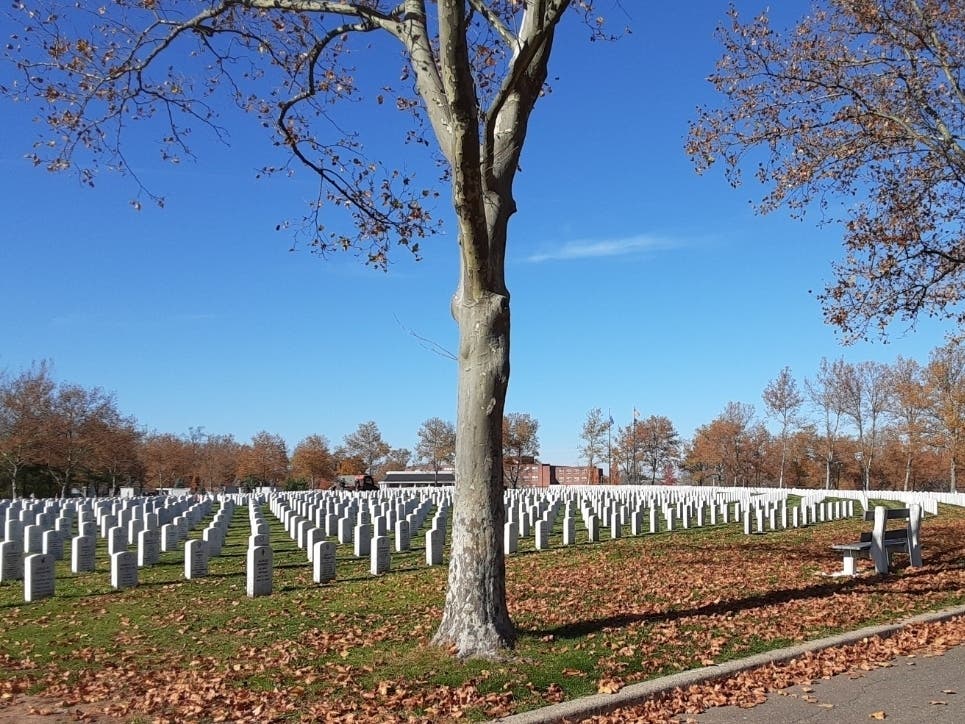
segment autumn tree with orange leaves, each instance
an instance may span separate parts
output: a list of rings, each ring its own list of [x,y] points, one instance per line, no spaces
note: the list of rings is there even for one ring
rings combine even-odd
[[[241,447],[238,457],[237,477],[251,484],[269,486],[278,486],[287,479],[289,471],[289,458],[285,441],[278,435],[261,430],[253,436],[250,443]]]
[[[303,479],[308,482],[311,489],[328,487],[336,473],[336,461],[326,437],[322,435],[314,434],[308,436],[296,445],[291,458],[291,470],[293,477]]]
[[[722,413],[710,423],[697,429],[689,447],[685,463],[687,468],[722,485],[746,485],[755,476],[755,453],[758,449],[759,433],[752,425],[754,414],[753,406],[745,403],[729,402]]]
[[[836,279],[821,295],[826,318],[850,340],[863,337],[876,326],[882,335],[893,319],[912,323],[922,314],[946,316],[965,324],[965,40],[965,5],[959,0],[816,0],[808,15],[787,31],[773,28],[768,12],[744,21],[733,7],[718,32],[724,51],[710,80],[721,95],[720,105],[701,108],[690,130],[687,150],[700,173],[721,161],[732,184],[739,184],[744,167],[753,164],[758,179],[770,188],[758,207],[763,213],[785,206],[798,215],[815,204],[826,218],[842,225],[846,255],[835,267]]]
[[[539,454],[540,443],[538,434],[539,424],[538,420],[528,413],[511,412],[503,417],[502,430],[503,449],[502,454],[506,487],[517,488],[523,466],[535,462]]]
[[[935,426],[937,441],[949,457],[949,492],[957,492],[957,475],[961,461],[965,460],[965,341],[951,340],[943,346],[933,351],[925,372],[926,391],[930,400],[930,414]]]
[[[42,362],[10,379],[0,378],[0,458],[10,479],[11,498],[15,499],[20,495],[19,476],[24,467],[40,460],[47,435],[47,423],[52,406],[56,384],[51,376],[49,366],[46,362]]]

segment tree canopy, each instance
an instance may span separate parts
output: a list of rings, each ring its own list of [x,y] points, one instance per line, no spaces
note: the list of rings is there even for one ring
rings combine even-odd
[[[797,214],[816,205],[828,220],[843,225],[845,256],[834,268],[836,278],[821,295],[827,321],[837,326],[850,341],[876,330],[882,335],[896,318],[911,324],[922,315],[940,315],[965,323],[965,7],[959,0],[818,0],[796,26],[781,32],[772,28],[768,12],[744,21],[732,7],[728,22],[718,29],[724,51],[710,80],[722,96],[720,106],[701,108],[691,127],[687,148],[699,172],[721,161],[732,184],[740,184],[742,171],[753,166],[757,179],[768,187],[758,209],[766,213],[784,205]]]

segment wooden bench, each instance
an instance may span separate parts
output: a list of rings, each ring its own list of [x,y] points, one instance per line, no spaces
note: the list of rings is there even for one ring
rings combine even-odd
[[[864,519],[875,523],[872,530],[861,534],[859,541],[853,543],[837,544],[831,547],[843,554],[843,570],[835,575],[856,575],[856,558],[869,557],[875,562],[876,573],[887,573],[890,566],[890,557],[892,552],[900,552],[908,554],[912,568],[922,566],[920,539],[921,507],[914,504],[911,508],[891,509],[879,506],[865,512]],[[889,530],[887,526],[889,520],[906,520],[904,527]]]

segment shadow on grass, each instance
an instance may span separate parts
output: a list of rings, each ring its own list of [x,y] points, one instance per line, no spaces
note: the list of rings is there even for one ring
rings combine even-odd
[[[895,573],[869,577],[859,576],[847,579],[838,579],[803,588],[774,590],[765,594],[731,599],[689,608],[673,609],[656,613],[634,614],[630,613],[594,619],[588,619],[546,629],[519,629],[519,634],[540,637],[551,635],[558,639],[577,639],[608,628],[619,628],[642,623],[663,623],[698,617],[713,617],[797,601],[829,598],[833,595],[866,589],[871,594],[875,582],[893,580],[896,573],[901,572],[903,580],[911,580],[934,577],[936,570],[897,568]],[[952,582],[941,584],[936,580],[937,585],[904,592],[917,597],[933,593],[960,592],[958,586]]]

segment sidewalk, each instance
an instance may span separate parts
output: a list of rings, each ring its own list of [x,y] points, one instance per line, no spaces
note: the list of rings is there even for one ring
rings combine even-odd
[[[768,724],[803,722],[818,724],[848,722],[873,722],[880,719],[895,724],[959,724],[965,721],[965,646],[957,646],[943,655],[898,658],[891,667],[835,676],[831,679],[818,681],[809,686],[796,686],[769,695],[765,703],[749,709],[730,706],[710,709],[700,715],[679,718],[704,724],[730,724],[741,722]]]
[[[898,658],[892,666],[867,672],[846,673],[802,687],[798,686],[770,694],[765,703],[750,709],[731,706],[711,709],[698,715],[679,714],[672,721],[717,724],[737,722],[757,722],[769,724],[810,723],[872,722],[879,719],[899,724],[958,724],[965,721],[965,646],[957,646],[941,656]],[[640,704],[647,699],[677,688],[730,677],[745,671],[799,657],[806,653],[856,643],[867,637],[892,635],[907,626],[943,621],[965,614],[965,605],[951,609],[917,616],[895,624],[870,627],[746,658],[628,686],[615,694],[589,696],[498,720],[505,724],[549,724],[553,722],[573,722]],[[632,718],[621,717],[621,721],[632,722]]]

